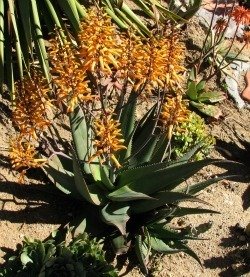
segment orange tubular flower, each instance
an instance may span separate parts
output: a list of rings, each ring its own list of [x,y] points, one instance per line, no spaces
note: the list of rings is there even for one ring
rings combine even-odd
[[[35,147],[30,141],[25,139],[21,136],[19,136],[11,142],[11,147],[10,145],[11,150],[10,153],[11,165],[14,170],[21,171],[20,181],[23,182],[23,178],[26,171],[30,168],[37,168],[42,166],[48,160],[46,159],[40,158],[36,158],[37,154]]]
[[[250,24],[250,10],[240,6],[236,6],[238,7],[235,7],[231,15],[235,22],[239,25],[239,24],[248,25]]]
[[[168,130],[168,139],[171,139],[173,128],[175,126],[187,120],[188,118],[189,112],[186,107],[183,103],[181,98],[182,97],[179,96],[172,98],[167,98],[162,108],[161,116],[160,118],[162,122],[164,127]]]
[[[227,26],[227,20],[224,18],[220,17],[216,22],[216,24],[214,26],[215,31],[219,33],[223,32]]]
[[[44,130],[51,123],[47,118],[47,110],[49,103],[47,95],[48,91],[48,86],[45,80],[37,72],[33,71],[30,76],[25,76],[23,80],[16,83],[16,88],[17,92],[16,103],[13,113],[13,121],[15,125],[19,128],[21,133],[24,135],[32,136],[36,138],[38,133]]]
[[[79,33],[78,38],[80,46],[79,54],[80,58],[83,58],[83,70],[94,72],[98,70],[105,75],[112,75],[112,68],[118,69],[118,58],[122,52],[118,43],[116,30],[114,26],[111,21],[111,18],[101,10],[91,9],[88,14],[85,22],[82,23],[82,29]]]
[[[94,98],[88,86],[88,82],[86,80],[85,73],[80,62],[76,57],[77,53],[76,51],[70,43],[66,43],[62,45],[60,42],[59,37],[57,37],[51,41],[50,56],[51,62],[53,66],[53,72],[55,72],[54,81],[56,85],[56,95],[58,104],[64,102],[67,106],[67,112],[72,112],[79,101],[80,102],[85,102],[92,101]]]
[[[120,123],[116,120],[109,118],[104,118],[95,122],[95,132],[97,140],[96,138],[94,145],[94,146],[97,150],[97,152],[90,158],[89,162],[90,162],[98,156],[107,155],[115,165],[115,166],[119,168],[121,166],[116,158],[114,154],[118,151],[127,148],[123,145],[124,139],[123,141],[122,136],[120,128]]]
[[[123,53],[121,57],[120,63],[123,67],[122,72],[127,73],[129,78],[134,82],[134,90],[136,91],[142,88],[149,94],[153,88],[171,88],[175,87],[180,88],[183,80],[181,73],[186,70],[182,65],[184,58],[184,47],[178,40],[178,35],[172,35],[173,39],[170,37],[157,37],[151,38],[143,43],[141,40],[132,38],[124,41],[123,48]],[[126,57],[130,62],[126,64]]]

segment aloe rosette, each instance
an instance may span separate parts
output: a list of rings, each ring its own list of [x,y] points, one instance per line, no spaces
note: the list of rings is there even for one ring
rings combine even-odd
[[[179,203],[189,201],[208,204],[195,196],[195,194],[224,177],[219,177],[194,184],[186,188],[180,185],[187,179],[204,167],[212,163],[217,163],[221,161],[208,159],[197,161],[189,161],[200,145],[198,145],[177,161],[170,163],[167,157],[168,140],[166,134],[157,131],[155,122],[156,104],[144,114],[141,120],[135,121],[135,109],[137,102],[137,98],[127,99],[127,103],[121,113],[120,120],[125,149],[120,150],[117,159],[122,166],[118,168],[111,164],[100,161],[97,157],[89,163],[89,157],[94,154],[93,142],[94,136],[90,124],[87,120],[83,110],[78,106],[69,114],[73,141],[73,146],[69,157],[54,155],[44,168],[50,178],[60,190],[71,196],[86,202],[88,206],[97,208],[93,210],[96,218],[100,217],[102,223],[97,229],[103,234],[108,235],[116,249],[117,253],[127,252],[130,247],[134,247],[145,273],[147,270],[146,266],[150,254],[154,252],[169,253],[185,252],[199,261],[198,257],[187,245],[188,239],[197,239],[192,235],[178,230],[174,230],[169,227],[169,222],[175,217],[183,216],[191,214],[210,213],[217,213],[210,209],[181,207]],[[82,219],[86,219],[88,226],[88,216],[83,210]]]

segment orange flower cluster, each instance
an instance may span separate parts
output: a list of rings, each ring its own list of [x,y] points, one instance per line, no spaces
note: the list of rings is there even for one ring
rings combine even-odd
[[[13,113],[13,120],[14,124],[18,127],[22,135],[27,137],[32,136],[33,138],[37,138],[37,134],[43,131],[51,122],[47,119],[47,108],[49,104],[48,97],[48,86],[45,80],[40,73],[33,70],[31,73],[31,76],[26,75],[23,80],[16,83],[16,100],[15,107]]]
[[[51,43],[50,59],[53,67],[53,71],[55,75],[53,80],[56,86],[56,95],[58,104],[62,103],[66,103],[67,107],[67,112],[72,112],[77,104],[79,102],[83,102],[92,101],[93,97],[89,88],[86,79],[85,71],[82,66],[81,62],[77,58],[77,52],[70,43],[61,44],[59,37],[57,36]]]
[[[161,114],[160,118],[163,125],[168,131],[167,135],[169,140],[170,139],[171,139],[174,126],[175,126],[187,120],[188,119],[189,111],[183,102],[180,95],[177,96],[172,98],[168,97],[163,105]]]
[[[155,37],[143,42],[144,41],[134,39],[131,43],[131,37],[123,42],[123,54],[120,63],[123,72],[126,72],[126,66],[130,78],[134,83],[134,89],[137,90],[141,88],[148,92],[157,87],[164,88],[173,88],[175,87],[180,88],[183,80],[181,73],[186,70],[182,65],[184,58],[184,47],[179,41],[177,35],[173,34],[171,38],[161,37]],[[130,64],[126,64],[126,58],[129,58]]]
[[[23,80],[16,83],[16,101],[13,113],[13,123],[18,127],[20,134],[11,142],[10,149],[10,156],[12,168],[21,172],[20,178],[20,182],[23,182],[23,178],[25,173],[28,168],[34,168],[39,167],[47,160],[36,158],[37,154],[35,150],[35,144],[41,132],[43,132],[51,123],[47,116],[47,111],[50,104],[48,97],[48,86],[41,74],[34,70],[32,70],[30,76],[26,75]]]
[[[13,169],[21,172],[19,180],[22,184],[24,180],[24,175],[29,168],[36,168],[40,167],[45,163],[46,163],[47,159],[41,158],[36,158],[38,154],[35,149],[35,146],[28,140],[21,136],[18,136],[17,138],[12,141],[10,145],[11,149],[10,155],[11,163]]]
[[[97,150],[95,154],[90,158],[89,162],[90,162],[97,157],[108,155],[108,156],[113,163],[114,163],[117,168],[121,167],[121,166],[116,158],[114,154],[120,150],[125,149],[127,148],[123,145],[124,140],[122,138],[119,121],[113,119],[108,117],[104,117],[103,119],[97,120],[95,122],[95,134],[97,139],[95,141],[94,146]]]
[[[216,21],[216,23],[214,27],[215,31],[219,33],[223,32],[227,26],[227,20],[225,18],[221,17]]]
[[[239,24],[248,25],[250,24],[250,10],[240,6],[236,6],[233,11],[231,15],[235,22],[239,25]]]
[[[111,75],[113,66],[116,70],[118,67],[118,63],[117,59],[121,54],[121,50],[118,43],[116,30],[114,26],[111,21],[111,18],[101,10],[91,9],[88,14],[86,21],[82,23],[82,29],[79,34],[78,38],[80,46],[79,53],[79,57],[83,59],[83,64],[82,69],[85,71],[97,72],[98,71],[105,75]]]

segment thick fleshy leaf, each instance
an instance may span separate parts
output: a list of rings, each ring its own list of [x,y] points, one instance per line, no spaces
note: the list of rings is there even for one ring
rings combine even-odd
[[[71,112],[69,116],[72,134],[74,146],[76,151],[77,158],[82,165],[83,173],[92,174],[92,175],[96,182],[101,180],[100,163],[96,157],[91,163],[87,162],[93,153],[92,139],[93,133],[86,121],[85,115],[84,115],[83,111],[80,106],[77,106],[73,112]]]
[[[32,28],[32,32],[34,43],[39,60],[44,73],[49,83],[50,79],[49,68],[48,58],[45,46],[45,42],[43,36],[38,9],[36,0],[30,0],[31,2],[31,8],[33,23],[31,27]]]
[[[77,159],[77,158],[73,153],[73,161],[74,175],[75,185],[77,189],[81,195],[86,200],[91,203],[96,205],[100,205],[103,201],[102,197],[103,195],[103,191],[100,191],[99,187],[95,184],[87,185],[86,181],[85,181],[83,173],[81,168],[82,168],[81,164],[80,163]]]
[[[131,21],[133,21],[140,31],[149,36],[151,33],[144,23],[143,22],[129,7],[124,1],[121,8],[121,9],[127,16]]]
[[[191,81],[188,86],[187,95],[191,100],[196,101],[198,97],[198,95],[195,81]]]
[[[151,237],[151,245],[152,249],[158,252],[168,254],[172,254],[180,252],[185,250],[185,248],[175,247],[176,246],[169,244],[171,243],[169,239],[168,245],[167,243],[166,243],[162,240],[156,237],[152,236]]]
[[[146,244],[144,242],[143,244],[142,235],[137,235],[135,239],[135,251],[138,259],[141,266],[142,273],[144,274],[148,274],[147,263],[147,258],[148,248]]]
[[[90,139],[91,139],[91,136],[89,136],[90,132],[89,128],[88,128],[84,114],[80,106],[77,106],[73,112],[71,112],[69,116],[72,133],[73,140],[77,156],[77,158],[85,164],[83,166],[86,173],[91,173],[90,167],[87,161],[88,161],[89,157],[88,155],[91,155],[92,151],[91,152],[92,147]]]
[[[179,202],[187,201],[198,202],[209,205],[204,201],[187,194],[183,193],[169,191],[165,191],[163,192],[159,192],[155,194],[151,195],[156,199],[148,200],[139,200],[130,204],[131,210],[134,213],[141,213],[148,212],[155,209],[165,205],[174,203]]]
[[[47,163],[43,168],[49,179],[54,183],[56,187],[66,194],[78,199],[82,199],[78,191],[75,186],[74,181],[74,176],[73,172],[66,170],[63,165],[64,165],[63,159],[60,159],[62,158],[58,156],[54,156],[50,159],[49,159]]]
[[[138,154],[133,156],[133,158],[130,162],[130,165],[139,165],[151,162],[151,158],[155,150],[155,148],[159,139],[159,136],[153,134],[141,149],[138,153]]]
[[[185,162],[186,160],[186,162],[193,158],[194,156],[202,147],[204,143],[202,141],[197,144],[187,152],[177,161],[181,162]]]
[[[196,235],[194,236],[180,232],[179,232],[176,230],[166,227],[162,227],[162,225],[156,224],[153,225],[149,227],[149,232],[150,232],[152,236],[165,240],[180,240],[191,239],[195,240],[199,239]]]
[[[140,192],[145,194],[152,195],[151,194],[164,189],[170,190],[174,188],[182,182],[193,175],[205,166],[213,163],[218,160],[207,159],[207,160],[198,161],[186,163],[178,163],[169,165],[168,163],[162,163],[156,164],[140,167],[133,168],[120,173],[118,181],[119,186],[118,190],[122,189],[123,186],[128,186],[132,190],[136,192]]]
[[[22,25],[23,23],[23,28],[25,32],[25,36],[26,42],[30,51],[32,51],[32,39],[30,13],[30,2],[26,0],[20,0],[16,3],[18,4],[21,17]]]
[[[202,0],[193,0],[195,1],[190,1],[188,2],[192,4],[190,5],[189,5],[186,11],[184,12],[180,11],[179,15],[183,18],[188,20],[189,19],[194,16],[199,9],[202,3]]]
[[[73,0],[66,0],[62,1],[58,1],[58,3],[61,7],[67,16],[75,30],[78,31],[80,30],[80,21],[78,12],[75,1]]]
[[[140,151],[145,145],[153,134],[155,129],[155,113],[157,106],[158,105],[154,105],[143,117],[139,122],[136,128],[135,132],[133,136],[132,155],[132,157],[138,154]]]
[[[21,46],[20,41],[19,34],[16,17],[15,15],[16,13],[16,8],[14,4],[14,1],[10,0],[7,0],[9,7],[9,15],[11,19],[12,26],[13,26],[15,40],[14,38],[15,43],[17,60],[17,61],[19,73],[19,77],[22,78],[23,76],[23,58]]]
[[[121,234],[125,236],[126,234],[126,224],[130,218],[128,214],[129,208],[130,207],[123,203],[110,203],[106,205],[101,211],[103,221],[108,224],[117,227]]]
[[[108,198],[114,201],[129,201],[141,199],[155,199],[147,195],[140,192],[136,192],[132,190],[127,186],[124,186],[120,189],[116,190],[113,192],[107,195]]]
[[[131,93],[124,108],[122,109],[120,119],[119,118],[121,125],[121,129],[124,141],[124,145],[128,148],[127,149],[121,150],[119,154],[119,160],[122,164],[125,157],[126,158],[131,155],[132,142],[133,130],[134,132],[136,118],[135,117],[135,112],[137,100],[137,94],[133,93]],[[117,107],[119,110],[119,105]]]
[[[104,165],[100,165],[100,180],[105,186],[108,190],[112,191],[116,188],[115,187],[111,181],[109,177],[109,175],[108,168]]]
[[[199,94],[198,101],[203,102],[214,103],[222,101],[226,99],[225,94],[223,92],[211,91],[206,91]]]
[[[198,214],[210,213],[213,214],[220,214],[220,212],[214,211],[214,210],[198,208],[194,208],[180,207],[178,206],[173,212],[170,216],[171,217],[182,217],[187,215]]]
[[[218,119],[222,114],[222,112],[220,108],[214,105],[207,104],[195,102],[194,101],[190,101],[190,104],[196,108],[202,113],[209,116],[214,117],[216,119]]]
[[[206,81],[202,80],[196,85],[196,88],[198,92],[204,90],[205,89]]]
[[[167,154],[166,151],[167,148],[170,142],[166,134],[162,134],[157,142],[156,146],[155,147],[154,151],[150,160],[151,163],[158,163],[164,161],[164,158],[165,160]]]
[[[189,187],[188,188],[188,193],[192,195],[193,195],[208,187],[212,184],[216,183],[224,179],[229,179],[234,177],[238,175],[232,175],[224,176],[226,175],[215,178],[212,178],[208,180],[204,181],[194,184]]]
[[[119,235],[121,236],[116,237],[113,239],[112,240],[112,245],[114,249],[116,254],[119,255],[126,254],[128,251],[130,246],[130,242],[127,242],[127,240],[125,236]]]

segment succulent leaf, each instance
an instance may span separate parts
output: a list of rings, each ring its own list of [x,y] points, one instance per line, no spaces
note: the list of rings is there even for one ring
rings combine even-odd
[[[161,190],[166,189],[170,190],[174,188],[182,182],[197,172],[205,166],[210,164],[216,161],[216,160],[207,159],[188,163],[188,167],[186,163],[178,163],[170,165],[167,163],[162,163],[129,169],[121,173],[118,180],[119,189],[126,185],[132,190],[150,195]]]
[[[144,274],[148,274],[147,263],[146,259],[148,251],[148,249],[144,242],[143,244],[142,235],[137,235],[135,238],[135,250],[136,254],[141,266],[142,273]]]
[[[148,200],[139,200],[135,202],[132,202],[130,206],[132,212],[135,213],[145,213],[165,205],[174,203],[179,202],[188,201],[199,202],[205,204],[209,204],[204,201],[187,194],[183,193],[169,191],[165,191],[163,192],[159,192],[153,195],[152,196],[156,199]]]
[[[185,248],[178,248],[171,245],[171,246],[165,242],[163,240],[153,236],[151,236],[151,245],[152,249],[158,252],[168,254],[172,254],[180,252],[185,250]],[[172,240],[169,240],[169,244],[170,242]]]
[[[132,190],[127,186],[124,186],[117,190],[116,190],[106,196],[111,200],[116,201],[131,201],[141,199],[153,199],[153,198],[143,193],[134,191]]]
[[[176,207],[176,208],[170,216],[175,217],[180,217],[188,215],[197,214],[209,213],[214,214],[220,214],[220,212],[214,211],[214,210],[198,208],[194,208],[180,207]]]
[[[75,198],[80,199],[81,197],[79,193],[74,184],[74,174],[73,172],[66,169],[67,167],[63,161],[66,159],[61,159],[62,157],[57,156],[53,156],[53,157],[49,159],[47,163],[43,168],[49,179],[54,183],[56,187],[66,194],[67,194]]]
[[[121,234],[125,236],[126,234],[126,224],[130,218],[128,214],[129,209],[130,207],[124,203],[108,203],[101,211],[103,221],[107,224],[110,225],[116,226],[121,233]]]
[[[84,178],[82,169],[80,168],[82,167],[77,159],[73,153],[73,161],[74,175],[75,185],[77,189],[81,195],[86,200],[91,203],[96,205],[100,205],[103,201],[102,197],[103,195],[99,189],[96,184],[93,184],[88,186]]]

